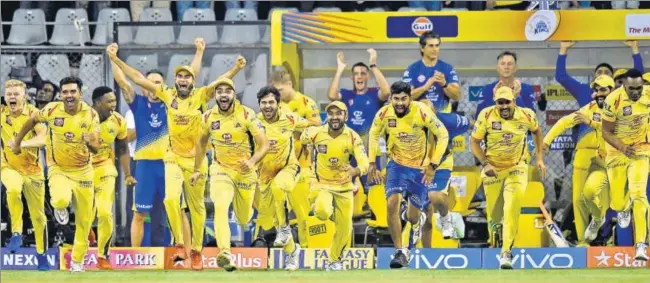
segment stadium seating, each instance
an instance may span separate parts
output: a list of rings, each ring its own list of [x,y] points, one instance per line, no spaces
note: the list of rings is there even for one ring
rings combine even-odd
[[[385,9],[381,7],[376,7],[374,8],[370,8],[365,10],[365,12],[385,12]]]
[[[213,57],[211,64],[211,68],[210,68],[208,81],[212,81],[225,73],[235,64],[238,54],[218,54]],[[245,70],[241,70],[233,79],[235,84],[235,88],[237,93],[242,93],[246,86]]]
[[[83,54],[81,59],[79,77],[87,88],[87,89],[83,91],[83,95],[82,100],[92,105],[92,93],[97,87],[106,85],[104,67],[104,55]]]
[[[177,43],[185,45],[193,45],[195,38],[201,37],[205,40],[206,44],[212,44],[218,42],[218,37],[217,26],[213,25],[181,25],[180,32],[177,41]],[[190,8],[183,13],[183,22],[192,22],[215,21],[215,15],[213,10],[209,9]]]
[[[260,39],[258,26],[254,25],[227,25],[224,26],[221,38],[221,43],[228,44],[250,44],[257,43]],[[256,11],[252,9],[227,9],[225,17],[225,21],[254,21],[258,20]]]
[[[175,39],[173,26],[138,26],[134,42],[140,45],[162,45],[174,43]],[[172,15],[170,9],[152,8],[146,8],[140,15],[140,22],[168,22],[172,21]]]
[[[95,45],[104,45],[113,41],[113,22],[130,22],[131,20],[130,15],[128,10],[124,8],[120,8],[118,9],[103,9],[99,12],[97,27],[92,42]],[[119,26],[118,41],[119,44],[127,44],[133,42],[133,36],[132,27],[128,26]]]
[[[143,74],[145,74],[150,71],[154,69],[158,69],[158,54],[154,53],[155,54],[141,55],[134,55],[128,56],[125,62],[130,66],[136,69]]]
[[[400,12],[407,12],[424,11],[428,11],[423,7],[401,7],[397,10]]]
[[[55,45],[80,45],[80,43],[85,43],[90,41],[90,34],[88,22],[88,15],[85,9],[74,9],[62,8],[57,11],[56,15],[54,28],[49,43]],[[81,26],[82,30],[78,31],[75,24],[76,20],[82,22]]]
[[[25,56],[21,55],[16,55],[12,54],[8,55],[3,54],[0,58],[0,86],[4,87],[4,83],[9,77],[10,72],[12,67],[27,67]]]
[[[313,12],[341,12],[341,9],[338,7],[318,7],[314,9]]]
[[[18,45],[36,45],[44,43],[47,41],[47,36],[45,15],[43,11],[39,9],[17,9],[14,13],[11,27],[7,43]]]
[[[168,66],[166,80],[167,85],[174,85],[175,79],[174,69],[178,66],[185,65],[191,65],[194,55],[179,54],[172,55]],[[197,82],[196,86],[202,86],[203,82],[198,79],[197,78]]]
[[[36,65],[36,68],[40,76],[44,80],[49,80],[58,85],[61,79],[71,75],[70,68],[70,64],[67,55],[63,54],[43,54],[38,57]]]

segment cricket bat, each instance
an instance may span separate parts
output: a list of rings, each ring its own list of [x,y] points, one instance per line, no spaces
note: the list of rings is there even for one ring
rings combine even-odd
[[[545,219],[546,220],[544,226],[550,237],[556,247],[569,247],[568,243],[564,237],[561,230],[557,224],[553,220],[550,214],[546,209],[542,201],[540,204],[540,208]]]

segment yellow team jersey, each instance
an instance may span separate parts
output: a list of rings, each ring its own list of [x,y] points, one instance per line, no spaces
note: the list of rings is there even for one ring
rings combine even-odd
[[[213,95],[214,90],[207,87],[195,88],[189,96],[184,99],[179,97],[175,87],[171,88],[162,84],[156,91],[156,96],[167,106],[167,112],[169,133],[170,145],[169,149],[174,153],[182,157],[193,158],[196,153],[196,144],[199,139],[201,131],[201,119],[202,111],[209,100]]]
[[[296,114],[297,116],[305,119],[311,121],[316,119],[320,120],[320,112],[318,106],[313,99],[310,98],[301,93],[296,91],[295,97],[289,103],[283,102],[280,103],[281,108],[287,113],[291,112]],[[295,142],[295,152],[298,157],[301,167],[310,167],[311,161],[308,151],[304,149],[300,140],[300,134],[296,133],[294,136]]]
[[[602,137],[602,119],[603,111],[598,106],[597,102],[594,101],[584,106],[577,111],[567,116],[565,116],[556,122],[544,138],[543,142],[549,147],[555,138],[568,129],[572,128],[578,124],[574,120],[578,112],[588,117],[591,121],[590,126],[595,130],[584,136],[582,140],[588,139],[583,143],[587,146],[582,148],[590,149],[597,149],[601,158],[606,156],[604,139]]]
[[[23,109],[22,113],[17,117],[12,117],[8,108],[3,107],[0,111],[1,120],[0,125],[3,155],[1,161],[3,167],[10,167],[25,175],[39,175],[43,173],[42,165],[39,159],[40,156],[38,148],[34,148],[22,149],[21,153],[17,155],[14,154],[9,146],[9,141],[14,140],[16,135],[21,131],[24,124],[33,114],[38,112],[38,109],[32,105],[26,104]],[[30,131],[23,139],[28,140],[36,136],[36,132],[44,129],[44,124],[37,124],[34,130]]]
[[[210,135],[210,141],[213,151],[213,158],[215,162],[224,167],[234,170],[239,171],[240,165],[239,161],[249,159],[253,154],[255,146],[253,137],[264,133],[264,129],[253,110],[240,104],[238,101],[234,101],[234,113],[224,115],[220,113],[216,105],[203,115],[203,133]]]
[[[99,140],[101,147],[99,151],[93,157],[93,167],[98,167],[104,165],[114,165],[114,157],[115,159],[114,151],[112,146],[116,139],[121,140],[126,139],[127,133],[126,121],[119,113],[113,112],[106,120],[100,123],[100,140]]]
[[[431,133],[436,137],[437,141],[435,144],[433,155],[431,162],[440,165],[440,161],[446,150],[449,142],[449,138],[448,131],[437,118],[430,107],[423,103],[413,101],[410,105],[407,114],[400,118],[396,115],[392,105],[386,105],[379,110],[374,120],[370,130],[369,151],[372,159],[380,155],[379,140],[381,136],[386,135],[387,149],[388,156],[395,162],[401,165],[412,168],[420,168],[428,164],[429,149],[431,141],[426,137]]]
[[[648,142],[648,124],[650,121],[650,86],[644,86],[642,95],[636,103],[629,98],[623,86],[614,91],[606,98],[605,102],[603,119],[614,124],[614,134],[626,145],[633,145]],[[623,154],[608,143],[606,143],[607,156],[618,156]],[[648,155],[648,152],[642,152],[638,155]]]
[[[329,126],[325,125],[323,126],[307,128],[301,135],[301,142],[313,148],[315,164],[312,169],[319,184],[339,186],[345,188],[343,185],[350,184],[352,179],[348,172],[351,156],[357,160],[357,168],[361,171],[361,175],[366,175],[369,166],[369,162],[363,144],[363,142],[358,134],[346,126],[341,134],[333,139],[328,132]]]
[[[262,183],[266,183],[276,176],[276,174],[286,166],[290,164],[299,164],[294,151],[294,132],[303,130],[310,124],[306,119],[299,117],[294,113],[286,113],[279,109],[278,112],[278,120],[272,123],[265,120],[262,113],[258,113],[258,118],[265,130],[266,136],[269,141],[270,146],[269,150],[259,165],[260,179]]]
[[[487,161],[498,170],[509,168],[517,164],[523,159],[526,146],[526,137],[528,131],[536,131],[539,127],[535,114],[532,110],[515,106],[512,119],[502,119],[496,106],[492,106],[482,110],[478,116],[472,133],[472,137],[479,140],[485,140],[486,153]]]
[[[47,124],[46,150],[47,154],[47,165],[58,165],[61,169],[73,171],[87,169],[91,164],[91,153],[81,135],[99,133],[100,129],[98,114],[89,106],[84,102],[80,102],[80,110],[74,115],[69,115],[64,108],[63,102],[53,102],[48,104],[36,114],[36,122],[42,122]]]

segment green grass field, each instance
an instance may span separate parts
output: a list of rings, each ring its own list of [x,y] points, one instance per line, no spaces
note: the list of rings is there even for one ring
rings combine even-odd
[[[25,283],[67,283],[82,282],[86,283],[133,282],[176,282],[180,283],[225,282],[241,283],[264,282],[308,283],[315,282],[335,282],[339,283],[354,282],[390,283],[403,282],[415,283],[420,282],[434,283],[439,282],[478,282],[482,283],[493,282],[550,282],[554,283],[563,282],[605,282],[609,283],[618,282],[632,283],[641,282],[650,282],[650,269],[576,269],[572,270],[428,270],[358,270],[343,272],[305,271],[292,272],[274,271],[240,271],[232,273],[228,273],[221,271],[205,271],[201,272],[183,271],[151,271],[87,272],[79,274],[72,274],[66,271],[37,272],[33,271],[1,271],[1,281],[5,283],[12,283],[16,282]]]

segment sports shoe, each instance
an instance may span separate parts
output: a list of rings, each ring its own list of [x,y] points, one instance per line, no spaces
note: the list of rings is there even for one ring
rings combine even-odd
[[[191,253],[191,266],[192,270],[199,271],[203,270],[203,262],[202,253],[199,251],[192,250]]]
[[[338,262],[333,262],[328,264],[326,270],[329,271],[345,271],[346,269],[342,264],[340,261],[336,261]]]
[[[396,269],[399,268],[403,268],[408,267],[409,261],[408,257],[409,256],[404,253],[404,249],[398,249],[393,256],[393,258],[390,263],[390,268]]]
[[[286,226],[281,228],[280,228],[277,234],[273,244],[276,247],[283,247],[287,245],[289,241],[293,238],[292,233],[290,226]]]
[[[110,262],[111,261],[107,258],[98,257],[97,268],[101,270],[113,270],[112,265]]]
[[[188,257],[187,252],[184,246],[185,245],[176,245],[176,251],[172,258],[174,262],[184,261]]]
[[[83,263],[79,263],[71,262],[70,272],[74,273],[85,272],[84,266]]]
[[[585,239],[585,242],[588,243],[592,242],[598,235],[599,230],[602,225],[603,224],[605,219],[604,218],[598,219],[593,218],[590,222],[590,223],[585,231],[584,235]]]
[[[512,269],[512,254],[509,252],[504,252],[506,253],[502,253],[501,256],[499,260],[500,265],[500,269]]]
[[[285,259],[285,270],[290,271],[294,271],[298,269],[299,265],[300,245],[294,243],[295,247],[295,248],[294,252],[290,253],[291,254],[287,253]]]
[[[19,233],[13,233],[13,234],[10,239],[10,241],[8,245],[8,250],[9,248],[10,253],[15,253],[23,244],[23,236]]]
[[[617,221],[619,225],[621,228],[625,228],[629,227],[631,220],[631,214],[629,210],[621,212],[619,212],[617,214]]]
[[[426,220],[426,214],[422,212],[421,211],[419,220],[416,224],[412,225],[412,229],[413,233],[412,243],[414,246],[420,241],[422,234],[422,224],[424,224]]]
[[[444,239],[451,239],[454,234],[454,228],[452,223],[451,214],[449,211],[446,216],[442,217],[443,216],[439,217],[441,225],[441,229],[442,235]]]
[[[231,262],[230,252],[222,251],[217,257],[217,265],[222,268],[228,272],[231,272],[236,270],[236,268]]]
[[[650,258],[648,257],[646,252],[648,245],[644,243],[637,243],[636,246],[636,251],[635,260],[646,261],[648,261]]]
[[[37,254],[36,256],[38,263],[38,270],[41,271],[48,271],[50,270],[50,266],[49,266],[46,254]]]
[[[54,209],[54,215],[57,222],[61,225],[67,225],[69,221],[69,214],[67,208],[63,208],[65,209]]]
[[[465,224],[463,218],[461,214],[456,212],[449,212],[451,219],[452,226],[454,230],[454,234],[451,238],[458,239],[463,239],[465,235]]]

